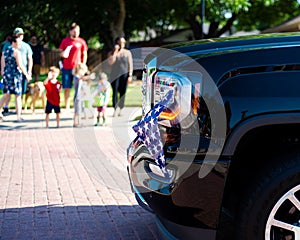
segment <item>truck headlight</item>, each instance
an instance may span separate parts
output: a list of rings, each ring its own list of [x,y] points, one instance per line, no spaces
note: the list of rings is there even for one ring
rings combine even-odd
[[[174,94],[170,104],[162,111],[159,117],[163,120],[168,120],[178,122],[182,120],[190,114],[191,108],[191,95],[192,85],[190,80],[185,76],[178,73],[164,72],[158,72],[154,77],[154,105],[163,98],[168,91],[172,89],[174,90]]]

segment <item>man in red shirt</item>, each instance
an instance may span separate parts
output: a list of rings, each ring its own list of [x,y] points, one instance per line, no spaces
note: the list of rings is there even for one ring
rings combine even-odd
[[[48,128],[49,118],[49,114],[52,112],[53,108],[56,115],[57,127],[59,127],[59,123],[60,119],[59,115],[60,111],[60,96],[61,84],[57,79],[58,76],[60,71],[57,67],[53,66],[49,69],[48,77],[44,80],[44,85],[46,89],[46,94],[47,102],[45,111],[46,115],[46,128]]]
[[[88,47],[86,42],[83,38],[79,37],[80,33],[80,26],[73,22],[69,29],[69,36],[63,39],[59,47],[62,51],[60,56],[63,58],[62,75],[62,85],[64,90],[65,106],[67,111],[71,110],[70,109],[70,91],[72,87],[73,80],[73,76],[72,71],[76,66],[80,62],[86,64],[87,60],[87,53]]]

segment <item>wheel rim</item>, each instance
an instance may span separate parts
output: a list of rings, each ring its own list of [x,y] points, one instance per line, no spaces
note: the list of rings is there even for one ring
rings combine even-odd
[[[270,214],[266,224],[265,233],[265,240],[300,240],[300,184],[287,192],[279,199],[273,208]]]

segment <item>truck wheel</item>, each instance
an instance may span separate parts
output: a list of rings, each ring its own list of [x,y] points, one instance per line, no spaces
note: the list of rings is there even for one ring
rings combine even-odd
[[[253,181],[249,183],[249,189],[247,186],[247,193],[243,198],[239,211],[237,220],[236,233],[237,239],[251,240],[255,239],[276,240],[300,240],[300,155],[299,152],[286,156],[281,155],[280,160],[268,161],[269,164],[263,168],[264,170],[257,179],[254,175]]]

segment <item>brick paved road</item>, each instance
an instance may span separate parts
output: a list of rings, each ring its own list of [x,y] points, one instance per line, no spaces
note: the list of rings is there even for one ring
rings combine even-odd
[[[156,228],[153,216],[138,206],[133,195],[129,190],[129,184],[126,172],[125,150],[130,139],[130,124],[127,119],[133,114],[127,109],[127,117],[109,118],[108,127],[96,127],[72,128],[72,114],[62,114],[61,119],[61,128],[55,128],[55,122],[51,120],[49,129],[44,128],[44,116],[41,111],[34,115],[28,113],[24,114],[25,121],[21,123],[13,122],[15,115],[8,116],[5,122],[0,123],[0,239],[111,239],[157,239]],[[54,113],[50,118],[55,119]]]

